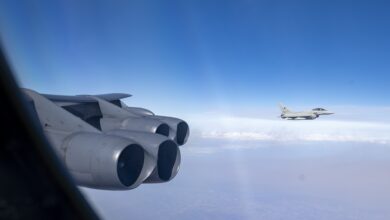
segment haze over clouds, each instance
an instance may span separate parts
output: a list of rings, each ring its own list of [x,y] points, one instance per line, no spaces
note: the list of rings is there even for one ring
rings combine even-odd
[[[385,220],[390,218],[388,207],[390,200],[390,147],[389,138],[390,126],[382,122],[379,116],[373,118],[371,114],[357,114],[355,122],[352,117],[345,121],[341,116],[335,119],[331,116],[309,121],[288,121],[280,119],[262,118],[251,115],[246,117],[242,114],[235,116],[231,114],[206,113],[186,116],[191,126],[191,137],[188,143],[181,148],[183,161],[178,177],[166,184],[154,185],[147,184],[128,192],[108,192],[86,189],[82,189],[102,216],[108,219],[125,219],[129,217],[140,219],[228,219],[265,219],[269,220],[284,219],[296,220],[309,219],[363,220],[367,219],[378,220]],[[385,113],[388,108],[381,108],[382,112],[376,108],[378,112]]]
[[[344,111],[330,116],[322,116],[315,120],[286,120],[278,119],[275,112],[264,111],[258,115],[245,116],[241,114],[238,116],[221,113],[208,113],[189,116],[187,117],[190,122],[192,130],[192,141],[197,142],[201,140],[218,140],[233,143],[244,142],[244,148],[248,142],[253,143],[257,142],[257,146],[262,146],[262,142],[271,143],[279,143],[288,142],[292,143],[313,142],[330,142],[339,143],[344,142],[369,143],[388,145],[390,144],[390,125],[387,118],[382,116],[390,115],[390,109],[386,107],[380,108],[355,107],[351,108],[344,108]],[[347,114],[351,111],[351,115]],[[341,113],[341,116],[336,115]]]
[[[323,142],[300,144],[293,144],[288,142],[284,144],[254,143],[249,144],[245,141],[236,141],[232,143],[214,139],[197,142],[198,146],[190,144],[181,148],[183,160],[178,176],[167,184],[145,184],[134,190],[125,192],[111,192],[87,189],[82,189],[99,213],[106,219],[126,219],[130,218],[141,219],[186,219],[190,220],[207,219],[219,219],[223,220],[244,219],[256,220],[261,219],[274,220],[279,219],[302,220],[306,219],[367,220],[385,220],[390,218],[388,206],[390,202],[390,176],[389,172],[390,162],[390,150],[388,146],[375,144],[357,144],[341,143],[327,144]]]

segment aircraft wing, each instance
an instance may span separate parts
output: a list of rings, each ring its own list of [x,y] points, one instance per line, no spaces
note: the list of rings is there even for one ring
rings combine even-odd
[[[0,213],[0,219],[98,219],[98,217],[75,185],[69,174],[57,156],[44,135],[42,129],[36,116],[32,110],[33,106],[32,100],[26,100],[26,97],[22,95],[14,79],[6,59],[0,49],[0,94],[2,102],[0,110],[2,116],[4,116],[0,125],[1,130],[0,137],[0,198],[1,202]]]
[[[42,95],[48,99],[49,99],[55,102],[72,102],[83,103],[96,102],[95,98],[94,100],[90,95],[78,95],[74,96],[66,95],[62,95],[44,94],[40,94]],[[107,101],[113,101],[131,97],[132,95],[124,93],[107,93],[109,94],[92,95],[98,97]]]
[[[154,115],[142,115],[138,110],[134,113],[131,108],[119,106],[112,102],[112,98],[124,97],[128,95],[114,94],[102,96],[85,95],[67,96],[42,95],[35,91],[28,89],[23,89],[26,96],[30,98],[33,104],[33,108],[37,115],[45,134],[77,183],[82,186],[98,189],[111,190],[128,190],[133,189],[144,183],[158,183],[170,181],[178,173],[181,160],[179,145],[183,145],[187,140],[189,133],[189,128],[186,122],[180,119],[171,117]],[[56,102],[64,103],[64,101],[71,102],[65,106]],[[105,97],[110,101],[100,98]]]
[[[119,99],[126,98],[131,95],[122,93],[114,93],[98,95],[86,95],[70,96],[42,94],[29,89],[20,90],[13,79],[7,62],[0,51],[0,94],[2,98],[1,114],[5,116],[1,125],[0,142],[0,198],[0,219],[97,219],[98,217],[72,181],[82,186],[106,190],[127,190],[135,188],[144,183],[158,183],[170,181],[178,173],[181,160],[179,145],[184,145],[189,135],[189,127],[185,121],[172,117],[155,115],[146,109],[121,106]],[[89,123],[95,121],[99,126],[95,127]],[[68,102],[68,105],[58,105],[62,102]]]

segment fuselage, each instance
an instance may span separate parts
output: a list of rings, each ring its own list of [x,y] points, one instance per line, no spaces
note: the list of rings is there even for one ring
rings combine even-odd
[[[280,117],[283,119],[289,119],[296,120],[294,119],[308,120],[312,120],[317,118],[321,115],[330,115],[335,113],[326,110],[322,108],[316,108],[310,111],[293,112],[288,110],[285,107]]]
[[[318,115],[313,112],[286,112],[288,113],[283,113],[281,114],[281,118],[286,119],[314,119],[318,117]]]

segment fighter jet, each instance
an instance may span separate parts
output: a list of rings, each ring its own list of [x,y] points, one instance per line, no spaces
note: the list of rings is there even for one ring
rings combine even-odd
[[[321,108],[315,108],[309,111],[294,112],[289,110],[289,109],[282,104],[280,103],[279,105],[282,113],[281,113],[280,117],[283,119],[289,119],[296,120],[294,119],[309,120],[313,120],[317,118],[321,115],[330,115],[335,113],[325,110],[327,109]]]
[[[124,190],[133,189],[144,183],[160,183],[169,181],[175,177],[179,169],[181,158],[179,146],[185,144],[189,136],[189,125],[184,121],[177,118],[155,115],[151,110],[126,106],[121,100],[131,95],[118,93],[98,95],[83,95],[69,96],[42,94],[29,89],[23,89],[34,111],[37,116],[45,134],[60,159],[67,168],[78,185],[97,189],[116,190]]]

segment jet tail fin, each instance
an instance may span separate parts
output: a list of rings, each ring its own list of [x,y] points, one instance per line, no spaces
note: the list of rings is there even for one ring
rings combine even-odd
[[[291,111],[289,110],[288,110],[286,106],[285,106],[281,103],[279,103],[280,111],[281,109],[282,113],[286,113]]]

